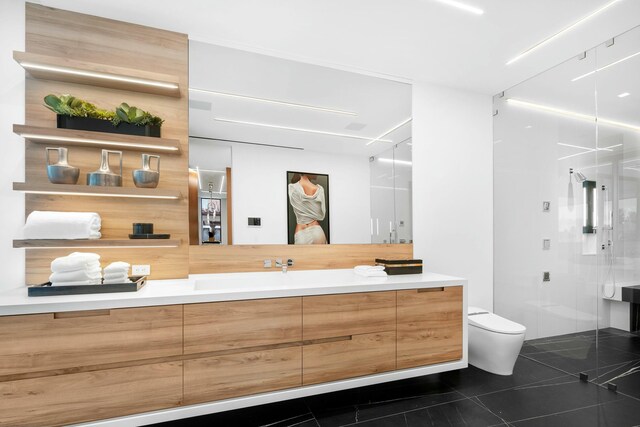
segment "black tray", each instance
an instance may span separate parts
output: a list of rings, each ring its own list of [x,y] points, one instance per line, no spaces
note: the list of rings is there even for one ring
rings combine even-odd
[[[129,234],[129,239],[168,239],[170,238],[170,234]]]
[[[28,296],[33,297],[41,296],[64,295],[89,294],[124,292],[135,292],[142,288],[146,283],[146,276],[130,276],[131,283],[91,285],[65,286],[52,286],[51,282],[47,282],[43,284],[30,286],[28,288]]]
[[[385,267],[385,272],[389,275],[419,274],[422,274],[423,270],[423,264],[422,260],[418,259],[406,260],[395,260],[379,259],[375,259],[376,265],[381,265]]]

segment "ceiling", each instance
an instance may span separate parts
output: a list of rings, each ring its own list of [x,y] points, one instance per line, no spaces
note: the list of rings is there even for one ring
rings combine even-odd
[[[41,0],[46,5],[186,33],[193,39],[308,62],[410,80],[425,81],[488,94],[495,94],[559,63],[569,57],[594,46],[639,24],[640,0],[623,0],[580,26],[512,65],[504,65],[512,57],[605,4],[609,0],[463,0],[485,10],[482,16],[472,15],[431,0],[180,0],[138,0],[133,8],[130,1],[119,0],[103,1]]]

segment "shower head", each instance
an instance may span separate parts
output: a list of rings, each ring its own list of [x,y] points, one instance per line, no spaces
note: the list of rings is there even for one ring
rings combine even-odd
[[[583,174],[580,172],[574,171],[573,174],[575,178],[577,183],[582,183],[587,180],[587,177]]]

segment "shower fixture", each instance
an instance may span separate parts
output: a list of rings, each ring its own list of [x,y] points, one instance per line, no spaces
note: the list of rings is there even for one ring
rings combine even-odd
[[[575,178],[576,183],[582,183],[586,181],[587,179],[585,175],[580,172],[574,171],[574,169],[570,167],[569,172],[570,179],[569,180],[569,184],[571,184],[572,180],[572,176],[576,177]]]

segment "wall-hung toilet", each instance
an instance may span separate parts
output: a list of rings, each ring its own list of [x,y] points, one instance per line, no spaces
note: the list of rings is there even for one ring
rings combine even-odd
[[[469,363],[478,368],[499,375],[511,375],[525,337],[526,328],[518,323],[509,320],[483,309],[475,307],[468,307],[468,333],[469,337],[468,350]]]

